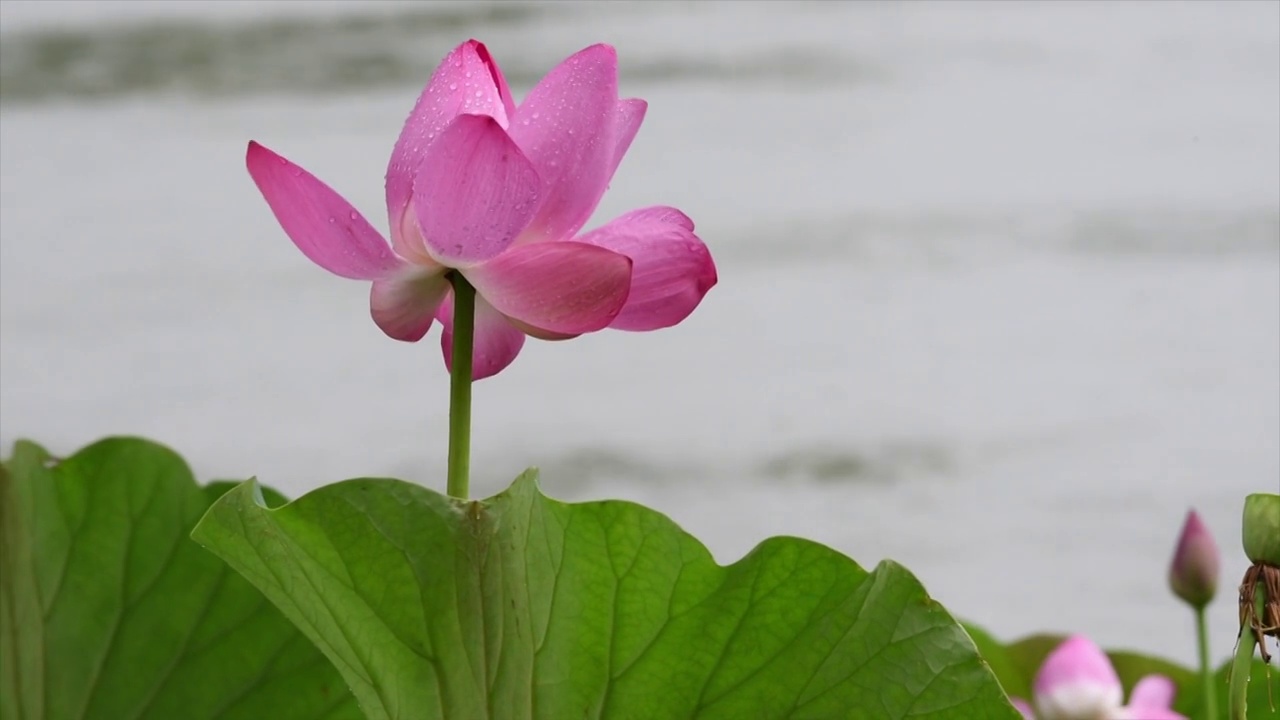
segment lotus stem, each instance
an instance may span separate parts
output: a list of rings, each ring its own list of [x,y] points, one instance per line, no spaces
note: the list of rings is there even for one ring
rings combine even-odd
[[[1205,720],[1217,720],[1218,701],[1216,695],[1216,684],[1214,680],[1214,675],[1210,662],[1208,635],[1206,617],[1206,605],[1199,605],[1195,610],[1201,678],[1202,678],[1205,715]]]
[[[1247,570],[1240,588],[1240,628],[1235,655],[1231,669],[1228,702],[1230,720],[1248,720],[1247,705],[1247,687],[1250,680],[1255,645],[1260,652],[1264,663],[1269,664],[1271,659],[1266,644],[1267,635],[1280,636],[1280,568],[1259,562]]]
[[[473,345],[475,310],[475,288],[458,272],[454,271],[449,274],[454,296],[452,337],[450,411],[447,481],[447,494],[453,497],[467,500],[469,491],[470,430],[471,420]]]

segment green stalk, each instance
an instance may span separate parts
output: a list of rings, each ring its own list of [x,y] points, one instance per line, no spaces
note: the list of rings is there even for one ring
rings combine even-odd
[[[475,317],[475,289],[458,271],[452,271],[449,276],[454,296],[452,339],[450,408],[447,483],[447,494],[453,497],[467,499],[469,491],[469,471],[474,321]]]
[[[1218,705],[1216,695],[1216,684],[1214,680],[1214,675],[1210,662],[1208,636],[1205,605],[1199,605],[1195,610],[1200,666],[1200,672],[1202,679],[1205,712],[1204,720],[1217,720],[1217,713]]]
[[[1245,621],[1242,625],[1230,674],[1229,697],[1229,715],[1232,720],[1248,720],[1247,711],[1247,688],[1251,674],[1255,643],[1265,642],[1265,637],[1258,637],[1250,623]],[[1253,604],[1256,617],[1262,617],[1265,609],[1267,593],[1264,583],[1258,582],[1254,588]]]

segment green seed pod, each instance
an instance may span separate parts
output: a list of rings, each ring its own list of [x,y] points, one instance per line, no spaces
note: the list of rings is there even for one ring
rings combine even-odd
[[[1244,506],[1242,525],[1242,537],[1244,550],[1250,561],[1280,567],[1280,494],[1256,493],[1247,495]]]

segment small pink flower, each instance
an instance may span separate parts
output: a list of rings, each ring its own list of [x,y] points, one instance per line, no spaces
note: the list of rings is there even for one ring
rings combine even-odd
[[[482,44],[474,40],[461,44],[442,61],[416,103],[393,150],[385,179],[391,244],[337,192],[301,168],[253,141],[248,145],[247,169],[287,235],[310,260],[340,277],[371,281],[371,313],[376,324],[392,339],[418,342],[437,318],[443,325],[442,346],[447,366],[452,359],[450,272],[460,272],[477,290],[473,378],[496,375],[514,360],[527,336],[561,340],[608,327],[642,332],[675,325],[689,315],[717,280],[714,263],[688,217],[674,208],[659,206],[633,211],[585,234],[578,234],[596,207],[644,118],[645,101],[617,98],[617,53],[608,45],[595,45],[575,54],[548,73],[517,107],[499,67]]]
[[[1177,596],[1194,607],[1203,607],[1213,599],[1220,570],[1220,555],[1212,535],[1194,510],[1190,510],[1187,515],[1174,553],[1169,572],[1170,587]]]
[[[1039,720],[1187,720],[1184,716],[1170,709],[1176,689],[1171,679],[1158,675],[1150,675],[1143,678],[1134,686],[1128,705],[1123,705],[1123,687],[1110,661],[1098,646],[1082,635],[1074,635],[1063,642],[1045,659],[1036,676],[1034,684],[1035,702]],[[1015,705],[1027,718],[1034,719],[1028,704],[1019,698],[1012,698]]]

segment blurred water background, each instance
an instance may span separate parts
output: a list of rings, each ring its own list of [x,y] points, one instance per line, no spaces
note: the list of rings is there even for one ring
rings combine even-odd
[[[693,217],[719,263],[721,282],[682,326],[653,334],[602,333],[565,343],[530,342],[511,369],[476,386],[475,492],[494,493],[529,464],[542,467],[545,491],[562,499],[632,498],[668,513],[729,563],[769,534],[795,534],[829,544],[870,566],[887,556],[909,565],[947,607],[1009,639],[1035,630],[1086,631],[1100,642],[1193,661],[1191,615],[1166,592],[1167,559],[1187,507],[1202,511],[1225,552],[1223,586],[1212,610],[1213,652],[1225,659],[1235,635],[1234,588],[1244,566],[1237,521],[1244,494],[1280,484],[1280,4],[1273,2],[752,2],[464,3],[3,1],[0,12],[0,444],[29,436],[64,454],[105,434],[149,435],[183,452],[202,479],[256,476],[292,495],[349,476],[392,474],[443,489],[448,385],[434,333],[417,346],[387,341],[367,317],[367,289],[314,268],[285,238],[242,167],[246,140],[257,139],[327,179],[381,226],[385,160],[416,94],[443,53],[472,35],[488,43],[519,94],[562,57],[600,40],[619,47],[623,93],[651,102],[646,122],[591,226],[643,204],[675,204]]]

